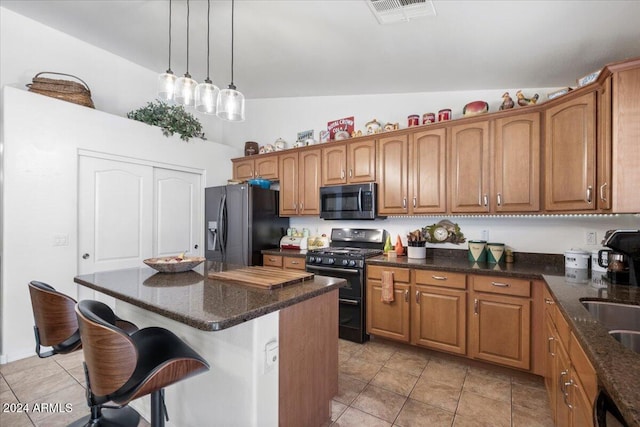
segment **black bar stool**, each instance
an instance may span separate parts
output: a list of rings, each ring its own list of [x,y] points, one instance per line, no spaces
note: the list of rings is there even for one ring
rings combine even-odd
[[[163,396],[164,387],[208,370],[209,364],[184,342],[170,331],[157,327],[142,328],[130,335],[104,318],[111,311],[109,307],[98,301],[84,300],[77,303],[76,310],[91,389],[98,399],[111,401],[123,405],[137,398],[151,394],[151,427],[162,427],[167,417]]]
[[[72,298],[55,290],[51,285],[37,281],[28,283],[35,323],[34,330],[36,345],[36,353],[41,359],[58,354],[67,354],[80,349],[82,345],[76,312],[75,311],[76,301]],[[85,364],[85,377],[87,381],[86,396],[91,413],[70,425],[75,427],[84,426],[118,426],[137,425],[139,421],[139,414],[131,408],[127,407],[106,405],[106,401],[98,403],[90,388]],[[109,309],[111,315],[105,315],[107,321],[131,333],[138,329],[133,323],[120,319]],[[42,346],[51,347],[50,351],[42,351]]]

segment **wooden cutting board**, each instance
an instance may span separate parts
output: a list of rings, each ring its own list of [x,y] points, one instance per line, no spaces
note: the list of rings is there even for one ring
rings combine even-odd
[[[234,281],[253,286],[259,287],[265,289],[271,289],[299,282],[313,278],[314,274],[312,273],[298,271],[284,270],[278,268],[258,266],[252,266],[243,268],[219,272],[209,272],[208,277],[210,278]]]

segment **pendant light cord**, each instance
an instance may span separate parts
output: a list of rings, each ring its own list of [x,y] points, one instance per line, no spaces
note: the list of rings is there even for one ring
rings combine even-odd
[[[171,38],[172,30],[172,0],[169,0],[169,46],[168,53],[169,51],[169,56],[168,60],[169,60],[167,73],[172,74],[173,74],[172,70],[171,69],[171,54],[172,36]]]
[[[206,82],[210,82],[210,68],[209,70],[210,62],[210,9],[210,0],[207,0],[208,5],[207,12],[207,77],[205,81]]]
[[[187,35],[186,39],[187,43],[186,50],[187,57],[186,62],[186,72],[185,76],[190,78],[189,71],[189,21],[190,13],[189,0],[186,1],[187,7]]]
[[[234,78],[234,5],[235,1],[233,0],[232,1],[232,9],[231,38],[231,81],[230,88],[235,90],[236,88],[233,82]]]

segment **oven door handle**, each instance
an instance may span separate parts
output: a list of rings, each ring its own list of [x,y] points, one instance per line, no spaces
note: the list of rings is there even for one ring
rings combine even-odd
[[[354,275],[360,274],[360,270],[351,269],[337,268],[324,267],[320,266],[315,266],[307,265],[306,268],[308,270],[315,270],[328,272],[333,273],[341,273],[356,274]]]
[[[356,300],[339,298],[339,303],[340,303],[357,306],[358,304],[359,306],[359,301]]]

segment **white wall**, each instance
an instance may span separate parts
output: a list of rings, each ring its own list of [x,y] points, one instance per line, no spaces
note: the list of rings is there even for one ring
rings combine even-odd
[[[166,139],[159,129],[139,122],[7,86],[4,90],[3,169],[4,178],[2,198],[4,216],[2,227],[3,244],[2,261],[2,359],[9,361],[33,354],[32,316],[27,284],[30,280],[41,280],[70,295],[77,294],[73,278],[77,274],[78,232],[77,191],[78,150],[89,150],[144,160],[168,166],[188,167],[204,171],[206,186],[224,184],[232,172],[230,159],[237,154],[236,150],[222,144],[196,139],[184,143],[177,135]],[[54,235],[69,235],[69,246],[53,246]]]

